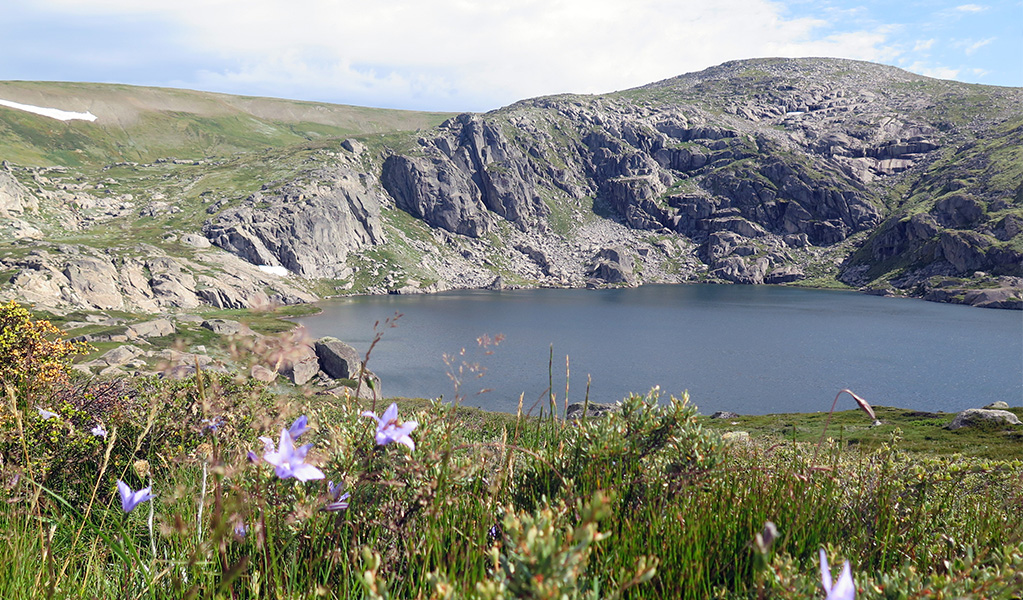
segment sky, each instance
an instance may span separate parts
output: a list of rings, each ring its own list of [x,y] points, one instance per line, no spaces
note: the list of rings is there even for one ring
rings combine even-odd
[[[872,61],[939,78],[1003,86],[1023,86],[1023,0],[301,0],[0,0],[0,80],[84,81],[167,87],[388,108],[443,111],[488,111],[526,98],[559,93],[603,93],[626,89],[743,58],[826,56]]]

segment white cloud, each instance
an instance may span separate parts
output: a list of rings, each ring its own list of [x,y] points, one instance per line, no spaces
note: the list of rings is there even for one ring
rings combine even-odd
[[[961,12],[965,12],[974,13],[986,11],[989,7],[975,4],[958,5],[955,9]]]
[[[937,40],[933,39],[934,38],[926,40],[918,40],[915,44],[913,50],[915,52],[925,52],[931,49]]]
[[[987,39],[975,42],[967,45],[964,51],[967,56],[971,56],[979,49],[993,42],[996,38],[992,37]]]
[[[891,32],[880,26],[872,30],[835,32],[830,21],[790,15],[777,0],[634,0],[626,5],[617,0],[382,0],[293,0],[287,3],[276,0],[181,0],[153,3],[130,0],[36,0],[61,12],[160,18],[187,32],[183,44],[215,61],[182,86],[214,86],[223,91],[261,86],[265,94],[294,96],[298,91],[321,98],[342,97],[368,102],[381,97],[421,99],[420,107],[481,109],[527,97],[562,92],[599,93],[636,86],[732,60],[760,56],[833,56],[876,61],[890,60],[899,54],[887,44]]]

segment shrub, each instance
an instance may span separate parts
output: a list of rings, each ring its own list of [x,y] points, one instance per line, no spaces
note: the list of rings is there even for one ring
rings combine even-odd
[[[34,320],[29,311],[12,300],[0,307],[0,379],[5,389],[11,388],[27,401],[34,393],[48,388],[56,383],[66,381],[69,367],[74,356],[87,350],[87,345],[54,338],[64,333],[47,320]]]

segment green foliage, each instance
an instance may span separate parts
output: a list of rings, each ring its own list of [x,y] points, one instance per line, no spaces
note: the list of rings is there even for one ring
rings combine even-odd
[[[401,402],[400,415],[419,424],[412,434],[416,449],[375,443],[376,421],[362,416],[365,409],[380,414],[381,403],[323,396],[275,396],[248,382],[203,373],[190,379],[52,384],[47,392],[55,415],[48,419],[11,407],[5,420],[0,511],[0,558],[34,555],[41,561],[0,560],[0,593],[3,597],[106,598],[522,598],[806,598],[818,595],[817,551],[852,562],[859,598],[1012,598],[1018,589],[1023,533],[1018,518],[1023,462],[924,456],[903,452],[898,431],[877,446],[771,440],[727,443],[700,419],[686,397],[661,402],[658,392],[623,399],[619,410],[600,418],[565,421],[550,412],[538,418],[484,413],[437,402]],[[347,506],[334,504],[339,496],[321,481],[280,480],[274,467],[259,460],[301,413],[310,419],[300,444],[311,444],[305,460],[348,491]],[[119,479],[134,489],[151,486],[156,497],[125,516],[114,487]],[[772,546],[760,532],[768,520],[778,526]],[[106,425],[106,438],[90,433],[95,423]],[[834,423],[853,429],[843,414]]]
[[[24,398],[65,379],[72,357],[87,350],[87,345],[69,342],[61,339],[50,339],[62,332],[48,321],[33,319],[29,311],[12,300],[0,306],[0,384],[14,392],[21,392]]]
[[[816,442],[824,433],[842,446],[867,452],[875,451],[891,440],[893,434],[898,430],[900,438],[899,448],[914,455],[919,461],[927,458],[954,461],[978,459],[1023,460],[1023,432],[1015,428],[999,428],[993,431],[976,428],[965,428],[953,431],[946,428],[956,415],[949,413],[933,413],[907,410],[892,407],[874,406],[880,424],[876,426],[864,422],[860,410],[836,412],[828,430],[823,431],[827,413],[752,415],[743,415],[729,419],[699,418],[702,425],[719,433],[730,431],[745,431],[756,437],[777,443],[792,442]],[[1010,411],[1023,418],[1023,408],[1013,406]]]
[[[495,565],[494,576],[475,585],[482,600],[502,600],[506,598],[531,598],[552,600],[586,598],[591,599],[617,597],[627,588],[650,580],[656,572],[657,558],[639,557],[636,572],[630,577],[624,579],[614,593],[603,591],[608,585],[599,574],[588,573],[589,560],[594,545],[611,535],[600,531],[597,524],[609,516],[612,502],[598,491],[587,504],[579,501],[573,512],[562,501],[552,506],[544,501],[534,513],[517,512],[508,508],[502,522],[503,543],[494,546],[490,553]],[[563,524],[570,513],[579,516],[579,523],[572,528]]]

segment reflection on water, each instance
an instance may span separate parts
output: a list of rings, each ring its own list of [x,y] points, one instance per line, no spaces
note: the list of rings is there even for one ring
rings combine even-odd
[[[563,401],[566,385],[566,354],[570,360],[569,401],[583,401],[589,376],[591,402],[614,402],[630,392],[644,393],[656,385],[675,396],[687,389],[704,415],[720,409],[749,414],[827,410],[838,390],[849,387],[874,405],[952,412],[1002,399],[1015,407],[1023,403],[1023,313],[869,296],[851,292],[818,291],[766,286],[658,285],[630,289],[576,290],[463,291],[421,296],[384,296],[341,299],[323,303],[323,314],[299,319],[315,337],[333,335],[365,351],[373,337],[373,323],[402,312],[397,328],[387,329],[368,366],[381,377],[385,395],[454,398],[454,388],[443,356],[447,355],[452,368],[477,363],[487,371],[481,378],[465,372],[460,392],[465,404],[514,413],[521,393],[527,409],[546,395],[551,361],[555,394]],[[505,338],[489,355],[478,349],[476,339],[484,334]]]

